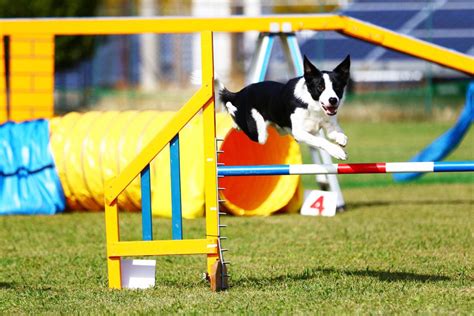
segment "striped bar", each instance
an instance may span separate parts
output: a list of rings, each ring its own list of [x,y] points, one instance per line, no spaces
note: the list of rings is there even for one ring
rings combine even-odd
[[[149,163],[141,172],[141,193],[142,215],[142,236],[143,240],[148,241],[153,240],[152,220],[151,197],[151,190],[150,167]]]
[[[317,174],[358,174],[381,173],[393,173],[416,172],[428,173],[431,172],[474,172],[474,161],[461,161],[459,162],[411,162],[389,163],[366,163],[344,164],[324,164],[320,165],[316,164],[292,165],[265,165],[243,166],[218,166],[218,176],[253,176],[276,175],[294,175]]]
[[[218,176],[242,176],[265,175],[290,175],[290,165],[251,165],[247,166],[218,166]]]
[[[462,162],[447,162],[439,163],[435,162],[434,165],[434,172],[446,172],[467,171],[473,171],[473,166],[474,162],[472,161],[466,161]]]
[[[172,227],[172,240],[179,240],[183,239],[182,224],[182,202],[181,195],[180,166],[179,137],[178,133],[170,142],[170,159],[171,181],[171,185]]]

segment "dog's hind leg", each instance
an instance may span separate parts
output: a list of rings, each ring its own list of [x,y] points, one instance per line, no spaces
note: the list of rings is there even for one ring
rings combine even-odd
[[[246,123],[246,124],[245,128],[240,129],[253,141],[256,142],[258,142],[258,135],[256,123],[251,117],[249,117]]]
[[[253,108],[250,114],[245,116],[246,117],[245,122],[245,126],[242,126],[242,131],[253,141],[262,144],[266,142],[268,135],[266,128],[266,124],[262,116]]]
[[[256,109],[252,109],[251,111],[251,115],[252,117],[255,121],[258,142],[261,144],[265,144],[268,138],[268,132],[267,128],[268,124],[263,117]]]
[[[233,128],[238,130],[242,129],[240,127],[237,123],[237,117],[236,119],[237,111],[238,109],[229,101],[227,101],[224,105],[224,107],[223,107],[230,115],[233,120]]]
[[[227,111],[232,117],[235,117],[235,115],[237,111],[237,107],[236,107],[229,101],[228,101],[224,104]]]

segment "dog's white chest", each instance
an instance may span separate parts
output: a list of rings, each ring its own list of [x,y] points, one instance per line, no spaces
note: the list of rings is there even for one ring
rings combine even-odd
[[[321,123],[323,122],[323,118],[321,117],[321,113],[317,111],[307,110],[306,109],[306,114],[304,118],[302,123],[304,130],[308,132],[313,133],[318,132],[321,127]]]
[[[297,129],[301,129],[306,132],[314,134],[316,132],[318,132],[321,127],[324,120],[320,111],[316,111],[309,109],[297,108],[291,116],[292,128],[293,130]]]

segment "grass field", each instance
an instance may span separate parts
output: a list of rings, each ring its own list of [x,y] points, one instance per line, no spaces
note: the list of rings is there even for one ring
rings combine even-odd
[[[56,216],[24,217],[20,216],[0,217],[0,313],[152,313],[287,314],[291,313],[318,314],[387,314],[472,314],[474,307],[474,207],[474,174],[432,174],[411,184],[393,184],[389,175],[347,175],[340,178],[349,210],[332,218],[310,218],[297,215],[281,215],[264,218],[247,218],[225,217],[224,222],[229,225],[225,232],[229,239],[223,245],[230,250],[226,258],[231,261],[231,289],[222,293],[211,293],[206,281],[201,280],[205,262],[203,256],[157,257],[157,283],[154,289],[139,291],[134,290],[114,291],[107,290],[104,220],[103,213],[68,213]],[[349,150],[350,162],[404,161],[449,127],[449,123],[418,122],[365,124],[349,122],[343,125],[350,139]],[[140,214],[124,213],[121,217],[122,239],[140,239]],[[474,160],[474,136],[472,130],[450,160]],[[184,221],[186,238],[204,237],[203,219]],[[170,221],[163,219],[154,219],[155,239],[170,239]],[[304,177],[306,187],[314,187],[312,177]]]

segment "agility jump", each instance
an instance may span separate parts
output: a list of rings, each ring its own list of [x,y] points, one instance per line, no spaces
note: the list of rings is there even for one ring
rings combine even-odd
[[[226,262],[223,256],[221,228],[226,227],[220,223],[218,177],[242,174],[251,168],[256,174],[266,169],[267,175],[278,172],[282,174],[323,173],[373,173],[401,172],[410,170],[426,172],[473,171],[474,162],[465,162],[442,164],[436,163],[414,164],[393,163],[289,166],[221,166],[217,167],[216,132],[215,119],[212,32],[237,32],[252,31],[284,33],[306,30],[331,30],[448,67],[470,75],[474,75],[474,58],[352,18],[335,15],[284,15],[280,16],[215,18],[162,18],[52,19],[0,20],[0,35],[9,36],[14,46],[17,38],[34,40],[39,37],[48,37],[49,51],[54,51],[54,35],[87,35],[201,32],[202,87],[155,136],[119,175],[106,181],[104,189],[108,277],[110,288],[122,289],[122,257],[139,256],[180,255],[198,254],[207,256],[207,271],[212,289],[216,291],[227,288]],[[199,239],[183,239],[181,219],[181,197],[179,161],[179,133],[190,120],[201,110],[203,115],[205,189],[206,237]],[[170,143],[171,152],[172,206],[173,240],[153,240],[151,221],[151,200],[149,169],[150,162]],[[143,241],[121,241],[119,232],[118,197],[136,177],[140,177],[141,183]],[[20,105],[13,102],[8,112],[3,110],[3,97],[0,101],[0,120],[11,119],[27,119]],[[21,55],[23,59],[12,56],[12,63],[21,62],[27,69],[38,69],[37,56],[30,53]],[[40,63],[44,67],[40,71],[54,74],[54,52],[40,57],[49,61]],[[42,90],[41,95],[47,101],[48,115],[52,115],[52,101],[55,86],[50,85],[48,89]],[[35,100],[39,92],[10,91],[10,97],[20,95],[24,99]],[[33,72],[24,78],[29,80],[37,75]],[[4,77],[0,77],[0,86],[5,86]],[[43,117],[45,113],[37,113]]]
[[[414,172],[425,173],[460,172],[474,172],[474,161],[461,161],[459,162],[411,162],[389,163],[365,163],[343,164],[325,164],[321,165],[317,164],[289,165],[268,165],[246,166],[218,166],[218,176],[257,176],[280,175],[305,175],[328,174],[367,174],[400,173]]]

